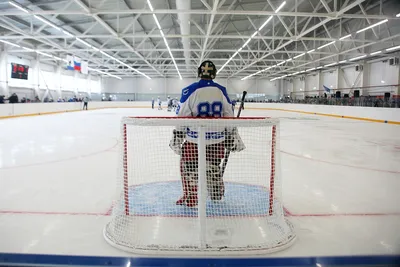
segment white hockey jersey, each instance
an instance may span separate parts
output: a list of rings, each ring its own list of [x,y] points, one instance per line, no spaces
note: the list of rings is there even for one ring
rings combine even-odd
[[[179,117],[234,117],[233,107],[227,93],[226,88],[210,80],[201,80],[183,89],[179,105],[176,112]],[[206,140],[207,144],[213,144],[221,142],[225,140],[225,127],[216,127],[206,133]],[[183,129],[179,129],[186,132],[186,140],[196,143],[198,136],[197,129],[190,129],[190,127],[186,127]]]

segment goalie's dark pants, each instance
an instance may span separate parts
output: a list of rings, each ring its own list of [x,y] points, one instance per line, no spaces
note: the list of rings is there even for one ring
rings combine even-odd
[[[190,207],[197,206],[198,173],[198,153],[197,144],[185,141],[182,147],[181,161],[180,164],[183,193],[183,197],[177,201],[177,205],[186,205]],[[219,143],[206,146],[206,161],[207,167],[206,171],[207,187],[208,193],[212,200],[221,200],[224,194],[224,183],[221,175],[219,166],[224,156],[225,149],[223,143]]]

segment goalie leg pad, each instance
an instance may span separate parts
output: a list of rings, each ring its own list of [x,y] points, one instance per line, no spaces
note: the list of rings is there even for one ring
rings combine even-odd
[[[197,162],[189,162],[181,161],[181,175],[182,179],[183,197],[182,197],[175,203],[178,205],[185,205],[189,207],[193,207],[197,206],[198,199],[197,197],[198,183],[197,166]]]
[[[218,159],[213,159],[212,161],[208,161],[207,164],[207,186],[208,192],[212,200],[221,200],[224,195],[225,188],[224,187],[224,182],[221,174],[220,165],[219,167],[220,160]]]
[[[189,207],[193,207],[197,205],[198,199],[197,200],[198,182],[198,155],[197,144],[185,141],[182,147],[181,162],[181,175],[183,191],[183,197],[176,202],[177,205],[185,205]],[[208,193],[212,200],[221,200],[224,195],[224,183],[221,174],[219,165],[224,155],[224,146],[221,142],[220,144],[207,145],[206,150],[206,171],[207,187]]]

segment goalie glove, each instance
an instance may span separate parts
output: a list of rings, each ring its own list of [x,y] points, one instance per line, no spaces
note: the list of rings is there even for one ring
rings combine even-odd
[[[181,146],[184,140],[185,134],[185,132],[174,129],[173,132],[173,137],[170,141],[169,147],[178,155],[181,155],[182,146]]]
[[[231,131],[226,130],[225,133],[226,133],[225,138],[225,142],[224,144],[226,149],[232,152],[239,152],[245,149],[246,148],[238,132],[237,128],[235,128]]]

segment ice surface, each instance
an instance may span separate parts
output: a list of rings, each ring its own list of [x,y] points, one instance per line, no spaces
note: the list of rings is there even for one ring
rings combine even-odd
[[[173,116],[171,112],[146,109],[110,109],[102,110],[0,120],[0,252],[48,253],[86,255],[128,255],[106,244],[102,232],[105,225],[109,220],[109,214],[115,186],[120,118],[124,116]],[[307,115],[277,111],[266,111],[245,109],[242,116],[268,116],[281,118],[281,152],[283,187],[283,200],[290,220],[294,225],[299,240],[287,250],[272,254],[274,256],[299,256],[369,254],[396,254],[400,249],[400,126],[393,125]]]

